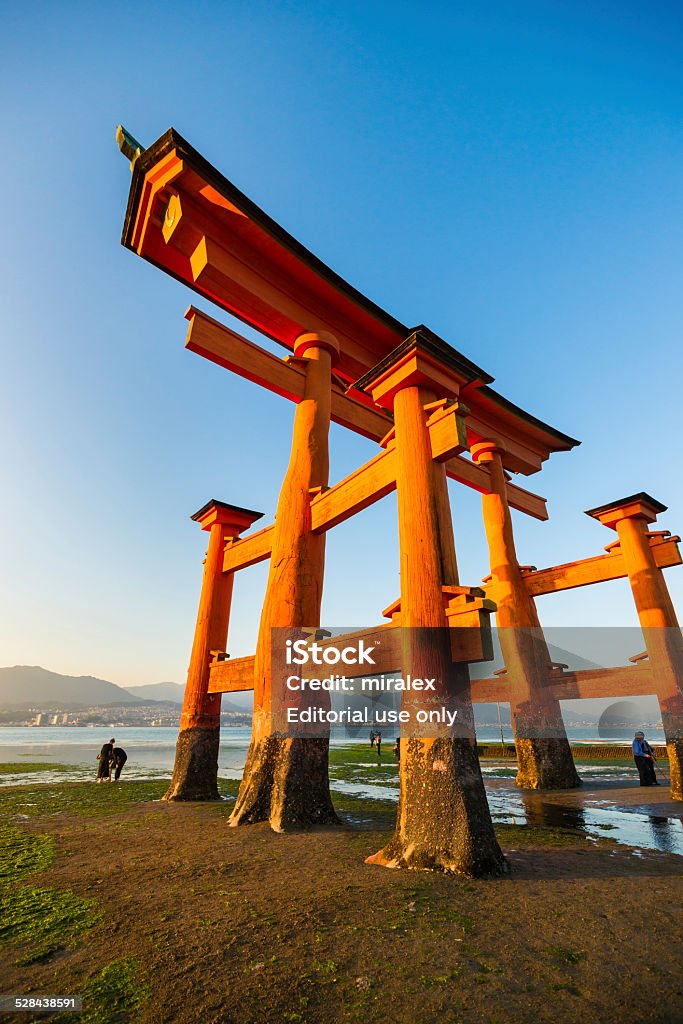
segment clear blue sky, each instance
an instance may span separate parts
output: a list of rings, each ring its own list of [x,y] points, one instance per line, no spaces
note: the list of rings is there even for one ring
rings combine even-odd
[[[528,485],[550,498],[548,524],[515,517],[520,560],[542,566],[597,553],[614,536],[582,514],[584,509],[644,488],[669,505],[660,527],[683,531],[681,343],[682,136],[683,80],[681,7],[673,3],[372,3],[262,2],[1,5],[0,72],[2,127],[2,328],[0,474],[0,665],[39,664],[60,672],[99,675],[123,684],[185,679],[206,539],[188,517],[211,496],[273,513],[288,454],[293,407],[183,350],[186,308],[193,294],[119,246],[130,173],[113,140],[119,120],[146,145],[172,125],[256,202],[331,266],[404,323],[425,323],[492,373],[499,391],[584,443],[580,449],[555,457]],[[371,625],[398,594],[395,501],[392,497],[329,535],[324,620],[331,625]],[[628,584],[615,583],[542,599],[539,610],[548,624],[635,624]],[[454,485],[451,493],[462,583],[476,583],[488,571],[478,496]],[[252,651],[265,580],[263,566],[246,571],[236,584],[229,648],[235,655]],[[372,444],[333,428],[332,481],[374,453]],[[679,609],[683,611],[683,569],[667,574]]]

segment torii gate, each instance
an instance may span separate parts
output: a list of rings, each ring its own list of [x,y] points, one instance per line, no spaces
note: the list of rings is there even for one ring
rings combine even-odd
[[[146,151],[121,129],[117,137],[133,171],[122,244],[295,353],[282,361],[193,307],[186,347],[296,403],[292,452],[274,524],[240,540],[240,536],[261,514],[213,500],[194,516],[210,534],[200,606],[169,799],[215,798],[220,692],[255,687],[253,737],[232,824],[268,819],[276,829],[334,820],[327,774],[327,740],[298,740],[274,735],[269,724],[272,691],[270,637],[272,627],[319,626],[326,530],[397,489],[401,567],[401,600],[386,610],[395,626],[438,630],[445,639],[429,648],[401,640],[401,667],[417,676],[426,663],[443,682],[443,698],[457,701],[462,721],[472,723],[468,662],[486,658],[486,623],[494,606],[481,589],[459,585],[446,483],[447,476],[482,492],[499,626],[511,630],[505,662],[510,670],[521,785],[548,787],[578,784],[561,716],[556,688],[547,684],[547,652],[524,571],[516,562],[509,507],[546,520],[545,500],[511,482],[508,473],[533,475],[552,452],[568,450],[579,443],[518,408],[492,389],[489,375],[423,326],[411,331],[343,281],[261,211],[171,129]],[[474,874],[501,871],[504,864],[493,833],[472,735],[410,741],[401,760],[401,791],[396,835],[376,862],[452,868]],[[234,572],[268,558],[270,569],[255,658],[224,661],[214,654],[225,649]],[[328,487],[328,435],[330,419],[380,443],[378,455],[337,485]],[[670,689],[681,685],[674,667]]]

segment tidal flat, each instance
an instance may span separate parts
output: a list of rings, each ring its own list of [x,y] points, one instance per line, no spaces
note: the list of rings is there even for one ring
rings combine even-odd
[[[266,824],[231,830],[226,823],[238,785],[234,780],[221,780],[222,802],[210,804],[165,804],[166,779],[129,780],[114,786],[81,781],[35,782],[0,788],[0,965],[5,993],[83,995],[84,1014],[35,1019],[86,1024],[261,1024],[334,1024],[338,1022],[504,1024],[519,1022],[623,1022],[638,1005],[651,1023],[683,1021],[679,943],[682,857],[665,848],[617,843],[610,827],[590,832],[576,812],[618,802],[622,814],[650,815],[676,829],[680,823],[666,793],[646,794],[658,803],[644,807],[641,792],[614,779],[598,783],[579,795],[553,794],[557,816],[496,814],[494,796],[517,797],[509,780],[498,779],[489,791],[498,837],[511,868],[507,878],[475,881],[452,876],[390,871],[365,865],[363,858],[381,848],[394,824],[396,767],[389,758],[379,768],[369,748],[358,746],[331,757],[331,776],[363,786],[363,793],[335,790],[334,799],[343,826],[277,836]],[[2,1020],[27,1024],[30,1014],[9,1015]]]

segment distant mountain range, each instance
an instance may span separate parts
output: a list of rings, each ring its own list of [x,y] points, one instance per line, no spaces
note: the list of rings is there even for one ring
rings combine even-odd
[[[129,687],[127,691],[135,697],[141,696],[148,700],[161,701],[171,701],[182,706],[185,685],[172,682],[160,682],[162,683],[138,685]],[[232,693],[223,696],[222,707],[224,711],[251,711],[253,707],[253,693],[249,691]]]
[[[157,701],[170,701],[174,703],[182,704],[185,686],[172,682],[162,682],[154,684],[137,685],[133,687],[127,688],[127,692],[136,698]]]
[[[89,676],[68,676],[49,671],[39,666],[15,666],[0,668],[0,704],[4,706],[52,706],[81,707],[119,705],[140,705],[146,702],[145,698],[135,696],[112,682]]]
[[[71,676],[55,673],[38,666],[15,666],[0,668],[0,706],[13,708],[42,707],[72,709],[95,707],[124,706],[139,706],[152,703],[170,703],[182,705],[184,686],[171,682],[143,685],[127,689],[109,681],[90,676]],[[237,711],[250,710],[253,704],[252,693],[231,694],[229,700],[224,698],[222,705],[224,711]]]

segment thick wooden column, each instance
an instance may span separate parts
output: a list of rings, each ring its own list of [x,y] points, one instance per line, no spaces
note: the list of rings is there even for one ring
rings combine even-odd
[[[198,613],[180,723],[172,781],[164,800],[210,800],[219,798],[217,782],[221,695],[208,693],[211,650],[225,650],[227,638],[234,573],[223,573],[223,555],[226,541],[237,536],[259,518],[261,514],[212,500],[192,517],[209,535]]]
[[[487,594],[496,603],[496,625],[506,671],[505,682],[509,684],[511,713],[518,764],[516,783],[521,788],[553,790],[577,787],[581,783],[573,761],[558,700],[548,692],[551,659],[533,600],[524,583],[517,558],[501,451],[494,443],[482,442],[472,447],[473,461],[487,465],[490,473],[491,491],[482,493],[483,516],[489,551],[492,581]]]
[[[394,400],[401,585],[401,620],[404,676],[436,678],[439,693],[435,695],[411,695],[410,704],[413,712],[440,704],[458,712],[455,730],[444,735],[403,738],[401,744],[399,805],[395,833],[385,847],[366,862],[391,867],[445,870],[473,876],[503,873],[506,865],[494,833],[476,749],[467,664],[453,665],[445,609],[443,585],[457,585],[458,577],[444,465],[432,461],[425,406],[435,394],[415,385],[397,390]]]
[[[278,501],[266,595],[262,611],[254,665],[254,712],[251,743],[237,800],[230,822],[232,826],[268,820],[274,830],[281,831],[337,821],[329,793],[328,764],[329,738],[292,738],[273,733],[271,712],[273,704],[282,702],[286,680],[272,670],[272,630],[279,627],[302,628],[319,626],[324,573],[325,533],[314,534],[311,529],[311,492],[328,484],[329,468],[328,441],[331,405],[331,365],[337,349],[333,338],[316,334],[304,334],[298,339],[295,354],[305,359],[306,380],[303,398],[296,407],[290,461]]]
[[[648,524],[656,521],[656,516],[667,508],[644,492],[588,513],[617,532],[645,643],[659,701],[669,760],[672,799],[683,800],[683,641],[677,617],[662,570],[657,565],[649,539]]]

